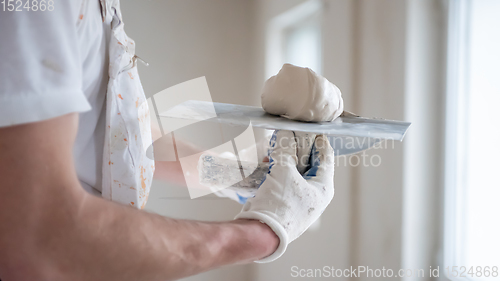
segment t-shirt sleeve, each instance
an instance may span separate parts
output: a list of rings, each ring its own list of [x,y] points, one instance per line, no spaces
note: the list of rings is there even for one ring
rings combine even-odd
[[[7,11],[0,4],[0,127],[8,126],[45,120],[73,112],[83,112],[92,109],[82,90],[82,68],[77,31],[78,12],[73,2],[80,1],[55,0],[53,3],[54,11]],[[14,3],[17,1],[8,1]]]

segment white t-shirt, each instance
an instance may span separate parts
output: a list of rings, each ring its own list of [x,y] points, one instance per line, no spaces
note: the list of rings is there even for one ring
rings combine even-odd
[[[78,177],[84,189],[93,194],[100,195],[102,174],[102,165],[105,125],[105,100],[108,78],[108,41],[110,30],[110,23],[104,23],[102,19],[99,0],[54,0],[54,11],[7,11],[0,4],[0,127],[9,126],[45,120],[73,112],[80,112],[78,133],[74,147],[74,156]]]

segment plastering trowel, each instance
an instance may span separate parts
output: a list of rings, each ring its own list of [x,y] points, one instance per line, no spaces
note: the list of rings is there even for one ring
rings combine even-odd
[[[227,125],[246,128],[250,126],[257,128],[272,129],[278,129],[328,135],[330,143],[334,149],[336,156],[356,153],[370,148],[384,140],[402,141],[411,123],[407,122],[388,120],[376,118],[365,118],[345,111],[341,116],[330,122],[321,122],[313,123],[296,121],[266,113],[261,107],[239,105],[190,100],[182,103],[158,115],[162,118],[182,119],[194,121],[214,122]],[[237,182],[231,185],[233,189],[243,189],[254,188],[260,183],[267,172],[267,163],[250,164],[242,161],[237,164],[230,160],[206,154],[201,156],[199,163],[200,182],[205,185],[215,187],[227,186],[227,182]]]
[[[406,132],[411,124],[410,122],[388,120],[377,118],[370,118],[360,117],[356,115],[345,111],[340,117],[330,122],[304,122],[292,120],[279,116],[268,114],[260,107],[190,100],[173,107],[166,111],[158,115],[163,118],[186,119],[196,121],[207,121],[224,123],[236,126],[252,127],[276,130],[277,129],[305,132],[328,135],[331,144],[335,151],[335,156],[351,154],[371,148],[374,145],[382,140],[393,140],[402,141]],[[345,144],[348,142],[352,144],[347,147],[340,144]]]

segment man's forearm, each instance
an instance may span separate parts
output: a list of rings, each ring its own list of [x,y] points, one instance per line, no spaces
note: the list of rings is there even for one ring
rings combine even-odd
[[[27,250],[36,260],[45,262],[33,266],[41,266],[35,274],[42,274],[46,276],[28,276],[50,280],[170,280],[195,274],[224,265],[253,261],[271,254],[276,248],[279,242],[274,233],[265,225],[257,221],[243,220],[229,222],[211,223],[172,219],[118,205],[90,195],[85,195],[79,205],[39,216],[40,223],[38,228],[32,232],[29,241],[34,241]],[[63,208],[66,203],[60,202]]]
[[[0,277],[1,281],[32,280],[86,280],[121,280],[170,280],[198,273],[209,269],[228,264],[256,260],[272,253],[277,246],[279,240],[267,226],[256,221],[239,221],[216,223],[208,223],[170,219],[107,201],[87,194],[80,185],[73,165],[72,150],[78,121],[76,113],[41,122],[0,129],[0,252]]]

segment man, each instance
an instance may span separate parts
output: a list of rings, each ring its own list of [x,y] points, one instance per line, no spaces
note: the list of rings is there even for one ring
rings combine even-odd
[[[127,52],[116,56],[116,50],[130,50],[121,47],[128,39],[120,29],[122,22],[118,1],[79,0],[71,1],[50,1],[52,10],[42,11],[37,1],[37,12],[32,12],[35,1],[30,4],[31,12],[9,10],[11,2],[0,13],[0,175],[0,278],[4,281],[31,280],[173,280],[225,265],[255,261],[266,262],[274,260],[283,254],[288,244],[302,234],[321,214],[333,197],[333,152],[326,138],[312,136],[314,145],[301,154],[309,155],[312,149],[311,165],[303,177],[297,169],[297,159],[304,158],[296,152],[297,140],[293,132],[276,131],[272,139],[271,169],[255,198],[249,199],[235,220],[227,222],[202,222],[171,219],[134,209],[139,204],[121,204],[103,199],[100,193],[111,192],[107,183],[111,179],[120,180],[119,170],[106,169],[106,153],[129,151],[116,146],[108,129],[113,130],[114,122],[134,130],[138,125],[124,117],[108,116],[117,109],[111,98],[126,99],[137,93],[109,95],[118,90],[129,91],[128,84],[138,80],[125,64],[114,73],[114,62],[122,63]],[[148,189],[142,167],[130,180],[141,179],[137,187]],[[132,158],[108,164],[126,169],[129,162],[140,158]],[[111,83],[120,82],[122,72],[131,79],[117,88]],[[142,131],[138,138],[146,143],[150,137]],[[139,199],[145,202],[147,194],[135,193]],[[130,149],[137,148],[130,142]]]

